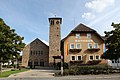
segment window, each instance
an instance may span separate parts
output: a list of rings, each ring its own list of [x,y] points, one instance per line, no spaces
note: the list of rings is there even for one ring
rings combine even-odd
[[[87,33],[87,38],[91,38],[91,34],[89,33]]]
[[[30,55],[32,55],[32,51],[31,50]]]
[[[88,48],[91,49],[92,47],[92,43],[88,43]]]
[[[37,66],[38,66],[38,62],[37,58],[34,62],[34,65]]]
[[[33,55],[35,55],[35,51],[34,50]]]
[[[54,20],[51,20],[50,24],[53,25],[54,25]]]
[[[75,56],[71,56],[71,60],[75,60]]]
[[[41,55],[40,51],[39,50],[39,55]]]
[[[76,34],[76,38],[80,38],[80,34]]]
[[[76,44],[76,49],[80,49],[80,44]]]
[[[94,46],[94,48],[98,48],[98,43],[95,43]]]
[[[41,55],[43,55],[43,51],[41,51]]]
[[[96,60],[99,60],[100,58],[100,56],[98,54],[96,57]]]
[[[93,56],[89,56],[89,60],[93,60]]]
[[[70,49],[74,49],[75,48],[74,44],[70,44]]]
[[[82,60],[82,56],[77,56],[77,60]]]
[[[36,54],[37,56],[37,52],[36,50]]]

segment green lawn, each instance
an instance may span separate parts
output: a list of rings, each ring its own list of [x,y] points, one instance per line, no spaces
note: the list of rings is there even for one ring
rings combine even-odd
[[[20,70],[12,70],[3,72],[0,74],[0,78],[4,77],[8,77],[9,75],[21,72],[28,71],[28,69],[22,69]]]

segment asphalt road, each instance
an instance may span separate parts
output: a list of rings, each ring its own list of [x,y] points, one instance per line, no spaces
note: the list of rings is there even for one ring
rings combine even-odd
[[[113,78],[109,77],[93,77],[95,76],[89,77],[89,74],[88,77],[83,77],[85,78],[81,77],[75,77],[77,76],[72,77],[72,76],[61,77],[47,78],[38,78],[40,77],[32,78],[26,78],[28,77],[24,78],[8,78],[0,79],[1,80],[120,80],[120,77],[111,77]]]
[[[53,75],[55,71],[56,73],[56,70],[52,70],[40,69],[36,69],[32,70],[25,72],[20,73],[12,75],[7,78],[0,78],[0,80],[120,80],[120,74],[116,74],[102,75],[84,75],[70,76],[66,76],[54,77]]]

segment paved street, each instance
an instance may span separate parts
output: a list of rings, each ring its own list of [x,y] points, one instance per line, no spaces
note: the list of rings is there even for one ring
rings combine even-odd
[[[92,80],[120,80],[120,74],[114,74],[110,75],[112,74],[106,75],[85,75],[73,76],[69,76],[55,77],[53,76],[54,72],[58,71],[57,70],[53,70],[43,69],[34,69],[32,70],[20,73],[14,74],[10,76],[7,78],[1,78],[0,80],[89,80],[87,79]]]

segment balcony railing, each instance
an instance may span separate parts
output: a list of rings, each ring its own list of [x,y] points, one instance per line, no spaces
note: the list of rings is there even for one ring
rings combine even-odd
[[[89,63],[87,64],[90,64],[95,65],[100,63],[102,61],[100,60],[91,60],[87,62]]]
[[[69,49],[70,52],[79,52],[83,49]]]
[[[77,60],[73,61],[70,61],[70,65],[78,65],[82,64],[83,60]]]
[[[99,48],[88,48],[89,51],[99,51],[101,49]]]

